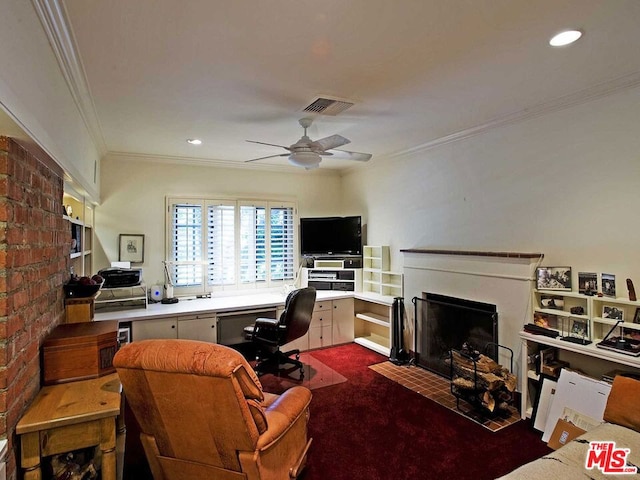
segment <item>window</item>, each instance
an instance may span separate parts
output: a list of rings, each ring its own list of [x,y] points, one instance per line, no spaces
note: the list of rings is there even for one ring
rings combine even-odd
[[[254,202],[238,200],[188,199],[168,198],[168,270],[177,293],[190,294],[204,293],[214,290],[277,286],[283,282],[294,280],[296,261],[295,254],[297,241],[295,211],[295,204],[288,202]]]

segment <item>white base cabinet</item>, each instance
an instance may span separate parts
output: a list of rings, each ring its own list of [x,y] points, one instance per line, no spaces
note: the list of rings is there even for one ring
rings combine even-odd
[[[131,332],[132,336],[131,340],[136,341],[148,339],[178,339],[177,317],[169,317],[167,318],[155,319],[136,321],[132,322]]]
[[[197,340],[212,343],[217,343],[217,319],[215,315],[209,314],[181,316],[178,319],[178,338],[182,339]]]

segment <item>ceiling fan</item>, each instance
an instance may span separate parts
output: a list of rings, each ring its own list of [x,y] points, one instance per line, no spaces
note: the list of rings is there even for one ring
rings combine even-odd
[[[371,154],[362,153],[339,150],[335,150],[335,148],[348,144],[350,140],[337,134],[313,141],[307,136],[307,130],[313,122],[313,118],[304,118],[299,120],[299,124],[304,128],[304,135],[295,143],[288,147],[286,146],[256,141],[248,140],[247,142],[278,147],[286,149],[290,153],[285,153],[256,158],[245,162],[252,162],[269,158],[280,157],[288,157],[289,162],[294,165],[308,169],[318,168],[322,156],[332,156],[333,158],[359,161],[364,162],[368,161],[372,156]]]

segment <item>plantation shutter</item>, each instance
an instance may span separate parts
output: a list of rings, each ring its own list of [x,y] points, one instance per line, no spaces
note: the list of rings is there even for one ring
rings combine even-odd
[[[235,268],[236,263],[235,234],[235,213],[236,209],[234,204],[210,204],[207,208],[207,261],[208,265],[207,276],[207,281],[209,286],[226,286],[235,284],[236,273]]]
[[[175,198],[168,197],[167,223],[168,237],[166,258],[169,273],[177,294],[184,295],[204,294],[213,290],[256,287],[271,287],[283,282],[294,280],[297,263],[295,251],[297,242],[295,204],[279,202],[205,199]]]
[[[202,204],[177,203],[172,205],[172,236],[170,257],[171,263],[170,273],[173,285],[179,287],[197,286],[202,284]]]
[[[266,237],[267,235],[265,218],[267,209],[263,206],[253,205],[240,205],[240,281],[244,284],[263,282],[267,280],[266,266],[267,260]]]
[[[290,280],[294,278],[294,233],[295,229],[294,220],[294,210],[292,206],[274,206],[270,208],[270,247],[271,253],[270,258],[271,280]]]

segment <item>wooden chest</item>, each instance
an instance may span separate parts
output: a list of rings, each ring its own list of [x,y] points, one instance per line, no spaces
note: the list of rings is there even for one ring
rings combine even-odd
[[[118,321],[108,321],[62,324],[56,327],[44,341],[42,349],[42,361],[43,385],[49,385],[87,379],[95,378],[116,372],[113,366],[113,358],[117,350]]]

